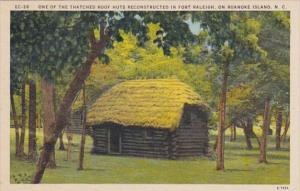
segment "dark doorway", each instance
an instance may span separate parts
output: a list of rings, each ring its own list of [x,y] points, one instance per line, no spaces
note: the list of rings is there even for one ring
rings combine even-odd
[[[119,153],[121,152],[120,147],[121,149],[121,133],[120,128],[111,128],[110,131],[110,152],[113,153]]]

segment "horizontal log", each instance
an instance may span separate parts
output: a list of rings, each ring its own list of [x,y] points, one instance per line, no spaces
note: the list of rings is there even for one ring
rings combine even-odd
[[[139,147],[122,147],[122,149],[124,152],[127,151],[131,150],[131,151],[146,152],[152,152],[163,153],[167,153],[168,151],[168,149],[153,149],[145,147],[139,148],[141,147],[137,148]]]
[[[131,137],[122,137],[122,141],[125,142],[141,143],[163,143],[167,141],[163,139],[147,139],[143,138]]]
[[[169,154],[168,156],[168,153],[162,153],[148,152],[144,152],[128,151],[122,151],[122,154],[125,155],[131,155],[138,156],[151,157],[155,157],[162,158],[160,157],[167,158],[168,158]]]
[[[94,138],[97,139],[107,140],[109,138],[106,136],[93,135]]]
[[[168,137],[164,135],[154,135],[150,137],[152,138],[145,138],[147,137],[143,134],[144,135],[139,135],[127,133],[123,133],[122,136],[123,137],[129,138],[133,138],[148,139],[153,139],[164,140]]]
[[[131,150],[146,151],[160,152],[164,152],[168,151],[168,148],[166,147],[155,147],[139,146],[132,146],[122,145],[122,149],[125,150]]]
[[[208,139],[204,138],[193,138],[189,139],[185,138],[181,138],[176,141],[178,142],[200,142],[198,143],[208,142]]]
[[[133,142],[122,142],[121,145],[124,146],[128,146],[143,147],[156,148],[154,147],[161,148],[168,147],[168,145],[167,144],[151,143],[134,142]]]
[[[98,143],[94,143],[94,146],[106,147],[108,144],[104,142],[96,142]]]
[[[181,152],[185,153],[192,152],[200,152],[201,153],[204,149],[204,147],[200,148],[196,148],[191,147],[187,148],[179,148],[177,149],[177,153],[181,153]]]
[[[176,157],[180,159],[180,158],[187,157],[203,156],[206,154],[198,153],[180,153],[182,154],[177,154]]]
[[[176,132],[177,136],[184,136],[182,135],[191,136],[196,136],[194,135],[201,136],[208,136],[208,134],[204,132],[177,132],[177,134]]]

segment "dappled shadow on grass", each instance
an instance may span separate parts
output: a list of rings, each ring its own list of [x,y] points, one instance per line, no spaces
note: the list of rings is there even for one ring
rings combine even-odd
[[[267,154],[267,158],[271,160],[274,159],[285,160],[289,160],[289,156],[274,154]],[[233,153],[231,154],[239,157],[248,157],[257,158],[259,157],[259,153]]]
[[[251,157],[258,158],[259,157],[259,153],[234,153],[231,155],[234,155],[240,157]]]
[[[84,168],[83,171],[98,171],[96,172],[100,171],[98,172],[102,171],[101,172],[105,171],[105,169],[97,168]]]
[[[277,162],[273,162],[269,160],[269,162],[268,160],[266,164],[269,165],[275,165],[282,164],[284,163]]]
[[[291,150],[288,148],[283,148],[277,149],[274,147],[272,148],[268,148],[268,151],[272,151],[281,152],[288,152]]]
[[[68,169],[71,167],[67,166],[61,165],[56,165],[56,167],[54,168],[47,168],[47,169],[51,170],[54,169],[52,170],[59,169]]]
[[[290,157],[289,156],[281,155],[270,154],[266,156],[268,157],[267,158],[272,160],[273,159],[286,160],[290,160]]]
[[[68,169],[72,168],[72,167],[65,165],[57,165],[56,168],[46,168],[49,170],[53,170],[64,169]],[[86,171],[100,171],[98,172],[102,171],[101,172],[105,171],[105,169],[97,168],[83,168],[85,169],[79,171],[77,172]],[[73,168],[76,170],[77,170],[77,167]]]
[[[225,172],[249,172],[254,170],[246,169],[226,169]]]

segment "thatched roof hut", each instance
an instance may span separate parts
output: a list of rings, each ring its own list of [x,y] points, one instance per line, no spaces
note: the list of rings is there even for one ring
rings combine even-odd
[[[174,158],[190,156],[201,155],[207,152],[208,142],[208,135],[207,124],[208,108],[200,96],[189,86],[176,79],[152,79],[150,80],[131,80],[119,83],[113,87],[96,100],[89,108],[87,114],[87,125],[92,128],[92,135],[94,139],[94,145],[93,152],[98,153],[115,153],[138,156],[144,156],[166,158]]]

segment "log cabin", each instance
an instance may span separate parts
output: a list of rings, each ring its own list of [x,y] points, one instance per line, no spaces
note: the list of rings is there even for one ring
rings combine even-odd
[[[208,129],[207,122],[209,113],[209,109],[202,99],[190,86],[175,79],[150,79],[146,80],[130,80],[119,83],[113,87],[97,99],[89,108],[87,112],[87,125],[90,129],[90,133],[93,139],[93,144],[92,153],[121,155],[156,158],[176,159],[199,156],[207,154],[208,150]]]

